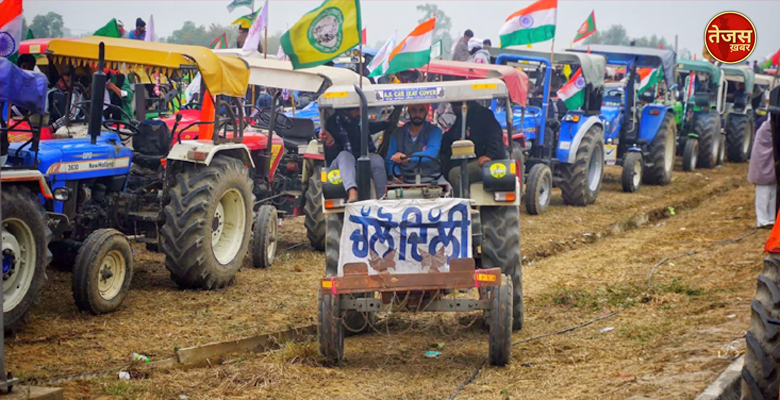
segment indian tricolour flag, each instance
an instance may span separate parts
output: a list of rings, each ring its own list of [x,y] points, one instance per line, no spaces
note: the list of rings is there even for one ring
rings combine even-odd
[[[531,5],[509,16],[499,33],[502,49],[509,46],[524,45],[554,39],[556,27],[557,0],[539,0]]]
[[[375,70],[380,69],[385,70],[389,69],[389,57],[392,52],[396,46],[397,28],[388,40],[378,51],[376,55],[368,65],[367,67],[369,71],[373,72]]]
[[[393,50],[390,54],[386,64],[383,63],[369,74],[369,77],[375,77],[407,70],[423,66],[430,62],[430,53],[433,40],[433,35],[435,24],[435,17],[422,23],[417,27],[397,46]]]
[[[21,39],[22,21],[22,0],[0,0],[0,57],[9,57],[17,53]]]
[[[563,100],[568,110],[572,110],[579,109],[583,106],[585,98],[585,91],[586,83],[583,77],[580,69],[578,69],[568,82],[559,90],[557,92],[559,99]]]
[[[657,84],[661,75],[662,68],[652,69],[654,68],[640,68],[638,72],[641,79],[640,83],[636,92],[641,93],[645,91],[651,87]]]

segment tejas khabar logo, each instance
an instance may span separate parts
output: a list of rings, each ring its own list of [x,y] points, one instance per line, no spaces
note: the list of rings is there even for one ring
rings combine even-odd
[[[742,62],[750,56],[754,49],[757,41],[756,30],[751,20],[744,15],[738,12],[723,12],[712,18],[706,26],[704,39],[706,48],[713,58],[724,63],[732,64]]]

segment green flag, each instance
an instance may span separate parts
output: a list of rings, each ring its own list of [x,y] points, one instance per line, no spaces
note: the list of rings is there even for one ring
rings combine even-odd
[[[102,36],[107,37],[120,38],[121,36],[118,25],[117,24],[116,19],[111,19],[106,25],[99,29],[93,34],[96,36]]]
[[[35,38],[32,30],[30,29],[29,28],[27,34],[26,38],[27,40]]]
[[[362,34],[360,6],[359,0],[346,1],[334,0],[325,0],[322,5],[306,14],[281,37],[280,41],[284,51],[289,57],[295,69],[306,68],[324,64],[361,43]]]

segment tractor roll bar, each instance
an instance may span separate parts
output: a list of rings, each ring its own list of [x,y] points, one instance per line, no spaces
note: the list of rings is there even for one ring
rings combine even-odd
[[[368,125],[367,100],[365,95],[361,88],[356,85],[353,86],[360,99],[361,123],[361,131],[360,156],[357,161],[357,175],[356,177],[358,189],[358,199],[362,201],[370,199],[370,178],[371,166],[368,151],[369,129]],[[381,198],[385,193],[377,193],[377,196]]]
[[[99,53],[97,71],[93,74],[92,81],[90,112],[90,117],[88,125],[88,133],[90,137],[91,144],[95,145],[101,129],[105,86],[106,88],[107,77],[104,72],[105,54],[105,46],[103,42],[99,42]],[[67,109],[67,114],[71,111]]]

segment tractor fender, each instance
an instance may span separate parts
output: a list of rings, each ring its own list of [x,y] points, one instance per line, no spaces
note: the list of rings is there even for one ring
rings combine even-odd
[[[303,158],[307,159],[320,160],[320,161],[324,160],[324,153],[319,143],[316,139],[312,139],[308,144]]]
[[[595,116],[591,116],[576,122],[571,122],[565,121],[561,123],[559,146],[555,156],[563,162],[570,164],[574,162],[579,145],[583,137],[588,130],[595,125],[601,126],[603,129],[603,124],[599,117]]]
[[[255,168],[254,162],[251,157],[249,148],[245,144],[235,143],[215,144],[209,140],[194,140],[184,141],[180,143],[174,143],[166,159],[190,163],[210,165],[214,157],[218,154],[223,155],[242,160],[245,165]]]
[[[476,207],[489,206],[520,206],[521,192],[519,179],[516,177],[514,178],[518,180],[515,186],[515,200],[511,202],[501,202],[495,201],[494,194],[485,190],[482,182],[472,183],[470,185],[470,190],[471,204]]]
[[[45,198],[52,199],[53,197],[52,193],[46,181],[46,176],[37,170],[12,170],[4,170],[0,176],[0,180],[3,185],[16,184],[26,186],[34,193],[38,193]]]
[[[642,111],[641,122],[639,128],[639,139],[645,139],[647,144],[650,144],[655,137],[664,119],[667,112],[673,113],[673,107],[659,104],[649,104],[644,106]]]
[[[642,149],[638,147],[631,147],[627,149],[627,152],[633,152],[642,153]]]

